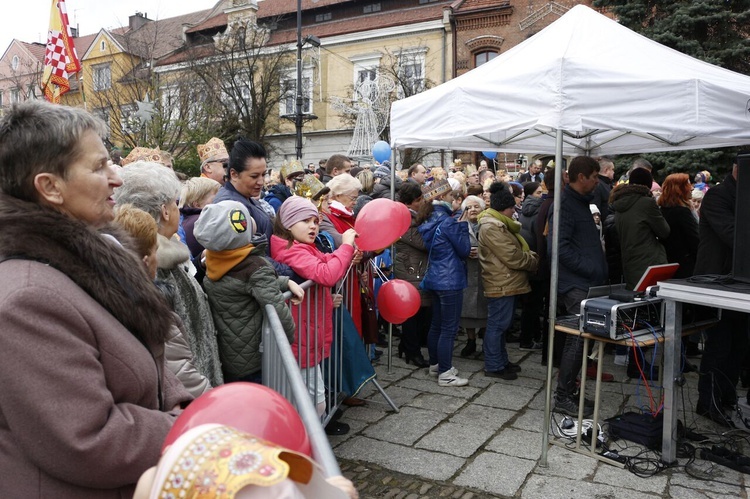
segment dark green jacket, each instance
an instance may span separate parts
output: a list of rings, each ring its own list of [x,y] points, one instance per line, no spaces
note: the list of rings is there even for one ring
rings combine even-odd
[[[204,281],[218,335],[219,352],[226,381],[233,381],[260,371],[262,366],[262,355],[260,347],[262,337],[263,309],[267,303],[273,305],[280,319],[290,343],[294,340],[294,322],[289,308],[282,299],[282,293],[288,289],[288,277],[279,277],[270,263],[264,256],[266,252],[266,242],[255,246],[248,256],[217,281],[213,281],[206,277]]]
[[[649,188],[640,185],[622,184],[612,191],[610,198],[610,205],[615,214],[615,224],[619,238],[622,258],[623,270],[627,289],[632,290],[638,282],[648,266],[668,263],[665,249],[661,241],[669,236],[670,228],[663,216],[653,197]]]

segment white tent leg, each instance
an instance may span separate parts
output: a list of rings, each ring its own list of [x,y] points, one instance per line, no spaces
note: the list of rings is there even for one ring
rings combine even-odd
[[[563,140],[563,131],[559,128],[556,132],[555,175],[555,191],[553,205],[552,250],[547,256],[551,264],[549,304],[549,315],[547,365],[545,409],[542,433],[543,439],[540,466],[547,467],[547,455],[549,444],[549,433],[551,413],[552,379],[556,312],[557,306],[557,293],[559,262],[558,256],[559,240],[559,214],[563,189],[562,172],[563,158],[562,154]]]

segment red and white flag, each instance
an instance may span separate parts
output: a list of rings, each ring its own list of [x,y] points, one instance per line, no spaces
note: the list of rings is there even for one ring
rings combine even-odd
[[[59,103],[61,95],[70,90],[70,76],[80,71],[81,67],[74,45],[73,37],[70,30],[66,8],[65,0],[52,0],[51,4],[50,23],[48,33],[44,63],[45,67],[41,85],[45,97],[49,102]]]

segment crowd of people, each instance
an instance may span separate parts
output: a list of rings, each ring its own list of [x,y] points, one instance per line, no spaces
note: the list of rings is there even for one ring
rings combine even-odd
[[[313,402],[322,415],[328,395],[321,365],[331,355],[336,309],[346,308],[354,331],[373,344],[367,297],[378,287],[371,266],[413,284],[420,291],[419,311],[400,325],[398,355],[434,377],[440,387],[462,387],[470,383],[452,364],[456,337],[462,331],[468,338],[460,355],[483,359],[485,377],[515,380],[521,367],[512,361],[508,345],[513,338],[524,351],[546,350],[555,165],[537,160],[517,178],[482,161],[478,166],[456,160],[446,168],[416,164],[393,173],[391,163],[357,166],[345,155],[335,154],[316,165],[287,162],[273,175],[262,143],[241,138],[228,149],[218,137],[198,146],[201,177],[180,180],[172,169],[172,156],[158,149],[134,148],[117,166],[103,144],[104,123],[82,110],[33,101],[13,107],[0,121],[0,318],[5,328],[0,343],[0,365],[5,383],[0,395],[0,496],[115,497],[131,494],[140,475],[159,460],[161,445],[175,420],[191,400],[226,382],[261,382],[263,307],[274,306],[308,385]],[[589,287],[622,281],[630,290],[648,265],[679,262],[681,276],[730,272],[737,168],[719,185],[709,188],[710,173],[700,172],[692,185],[687,174],[672,174],[656,185],[648,162],[640,157],[617,183],[614,179],[614,162],[608,158],[575,157],[563,173],[558,252],[560,313],[577,314]],[[703,354],[698,412],[720,422],[731,403],[747,343],[747,315],[728,311],[708,335]],[[395,244],[395,254],[359,251],[355,221],[367,201],[390,197],[408,208],[412,223]],[[555,338],[555,364],[560,367],[555,399],[556,411],[578,415],[577,379],[583,348],[578,337]],[[333,435],[349,431],[334,418],[329,422]],[[361,405],[353,389],[345,403]],[[306,292],[299,284],[308,280],[313,282]],[[291,291],[290,305],[281,295]]]

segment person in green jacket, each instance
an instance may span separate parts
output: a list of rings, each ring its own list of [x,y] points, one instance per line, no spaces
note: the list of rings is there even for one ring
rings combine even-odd
[[[665,249],[661,241],[669,236],[670,228],[663,216],[650,190],[653,182],[652,174],[646,168],[637,168],[630,173],[628,184],[622,184],[612,191],[610,198],[610,204],[615,214],[615,225],[620,242],[623,270],[627,289],[633,290],[648,266],[668,263]]]
[[[295,282],[286,277],[278,276],[272,265],[265,256],[267,243],[264,234],[253,237],[256,225],[243,203],[228,200],[206,206],[195,225],[194,232],[197,241],[205,247],[206,278],[204,283],[218,335],[219,350],[225,382],[240,381],[260,382],[262,363],[261,341],[262,337],[263,309],[269,303],[275,308],[290,343],[294,340],[295,325],[289,307],[285,304],[282,293],[289,289],[293,295],[292,301],[298,305],[305,293]]]

